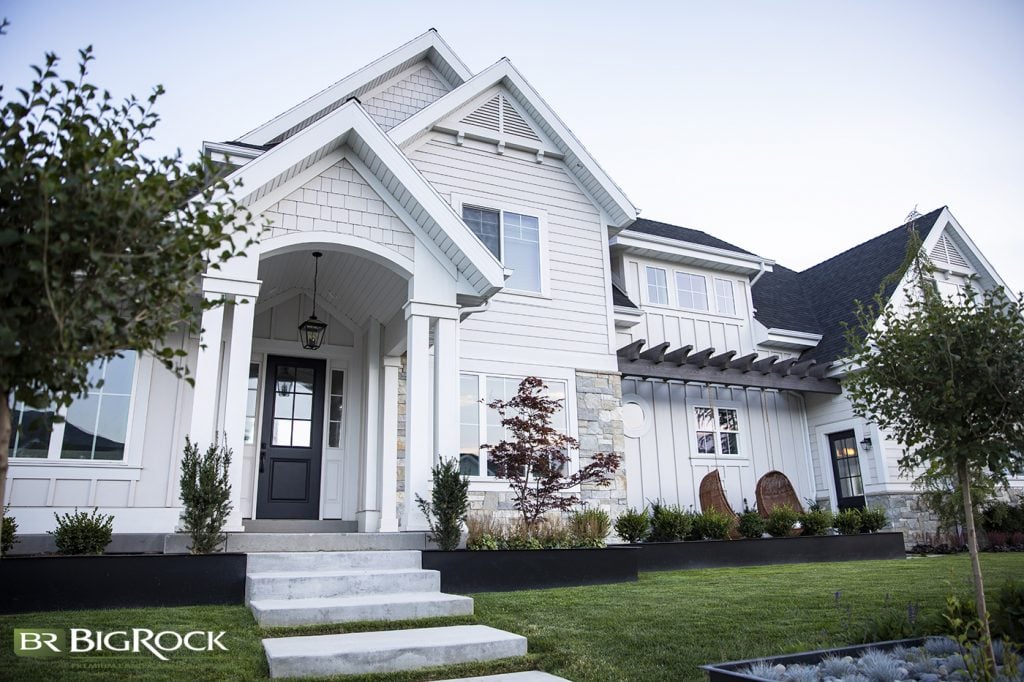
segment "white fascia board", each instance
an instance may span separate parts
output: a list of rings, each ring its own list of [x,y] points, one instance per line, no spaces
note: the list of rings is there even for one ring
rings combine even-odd
[[[253,159],[263,154],[267,150],[243,146],[236,145],[229,143],[219,143],[204,141],[203,146],[203,155],[215,162],[225,163],[236,166],[241,166],[246,164]]]
[[[678,259],[707,261],[711,266],[721,265],[746,274],[755,274],[762,271],[769,272],[773,271],[774,261],[757,256],[719,248],[696,244],[658,236],[635,232],[614,235],[609,241],[610,247],[630,252],[647,252],[654,251],[667,260]]]
[[[502,85],[527,109],[532,108],[536,113],[535,118],[545,134],[566,158],[568,168],[585,188],[589,177],[584,177],[571,161],[576,158],[587,176],[592,177],[600,187],[605,197],[596,197],[615,226],[630,224],[636,219],[637,210],[624,193],[609,177],[592,156],[542,98],[507,59],[503,58],[436,101],[391,129],[388,134],[401,147],[415,140],[470,101],[497,85]]]
[[[481,276],[487,286],[480,293],[489,296],[504,286],[504,269],[495,257],[470,230],[452,208],[425,179],[396,145],[369,116],[358,102],[351,101],[296,134],[228,176],[227,181],[231,187],[237,180],[242,184],[241,195],[246,198],[254,196],[261,190],[280,181],[289,170],[314,158],[320,158],[347,143],[350,136],[358,137],[395,177],[427,215],[432,218]]]
[[[759,342],[760,345],[783,348],[805,349],[814,347],[820,342],[823,336],[819,334],[776,328],[769,328],[765,339]]]
[[[463,83],[472,77],[472,73],[433,28],[325,89],[239,138],[239,141],[254,144],[264,144],[339,100],[349,97],[367,84],[401,66],[408,65],[425,57],[433,50],[442,64],[448,67]],[[457,86],[462,83],[452,83]]]

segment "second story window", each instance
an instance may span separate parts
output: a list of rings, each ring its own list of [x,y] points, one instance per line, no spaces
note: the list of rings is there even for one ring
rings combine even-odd
[[[521,291],[542,292],[540,234],[540,221],[538,217],[511,212],[465,205],[462,209],[463,220],[503,265],[514,272],[505,284],[508,288]]]
[[[719,313],[731,315],[736,315],[736,308],[733,284],[730,280],[715,278],[715,289],[717,309]]]
[[[709,310],[706,280],[704,276],[680,272],[675,272],[678,301],[680,307],[698,310]]]
[[[664,269],[647,266],[646,271],[647,275],[648,297],[648,301],[653,304],[664,305],[669,305],[666,273]]]

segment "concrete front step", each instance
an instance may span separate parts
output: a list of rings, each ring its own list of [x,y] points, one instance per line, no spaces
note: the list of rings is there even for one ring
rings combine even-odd
[[[397,550],[393,551],[294,552],[266,552],[249,554],[247,561],[247,573],[253,573],[280,571],[308,571],[374,569],[420,569],[422,565],[421,552],[412,550]]]
[[[432,548],[423,532],[381,533],[248,533],[228,533],[226,543],[226,551],[243,553],[270,552],[401,550],[420,550]],[[164,539],[164,553],[186,553],[190,540],[187,534],[170,534]]]
[[[353,521],[331,520],[302,520],[280,519],[252,519],[243,521],[244,533],[356,533],[358,528],[357,523]]]
[[[439,617],[473,615],[473,598],[434,592],[413,592],[363,595],[352,597],[293,599],[264,599],[252,600],[249,605],[260,626],[288,626],[367,621],[392,621]]]
[[[540,671],[523,671],[525,672],[510,673],[444,680],[440,682],[571,682],[564,678]]]
[[[403,592],[440,592],[440,575],[438,571],[415,569],[370,569],[372,570],[332,571],[279,571],[247,574],[245,595],[247,604],[259,599],[290,599],[325,598]]]
[[[262,643],[267,656],[271,677],[306,677],[410,670],[469,662],[487,661],[526,655],[528,642],[525,637],[480,625],[468,625],[378,632],[264,639]]]

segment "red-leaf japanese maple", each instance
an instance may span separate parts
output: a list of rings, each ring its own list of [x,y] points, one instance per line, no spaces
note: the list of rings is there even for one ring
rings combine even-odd
[[[510,438],[493,445],[484,445],[488,450],[488,459],[494,465],[498,477],[509,480],[517,509],[527,530],[532,530],[540,517],[549,510],[568,510],[581,501],[578,496],[563,492],[586,482],[605,487],[611,482],[609,478],[618,468],[622,459],[617,453],[594,453],[588,463],[569,473],[570,451],[580,448],[577,440],[560,432],[551,425],[552,415],[562,408],[562,400],[549,397],[542,379],[527,376],[520,384],[517,394],[507,401],[495,400],[487,404],[499,413],[502,425],[510,432]]]

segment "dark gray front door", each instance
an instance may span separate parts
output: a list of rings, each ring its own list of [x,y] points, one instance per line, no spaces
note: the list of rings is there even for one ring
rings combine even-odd
[[[831,452],[837,499],[837,505],[840,511],[850,508],[864,508],[865,502],[863,484],[856,438],[853,430],[828,435],[829,445]]]
[[[317,360],[269,356],[267,367],[262,436],[260,445],[257,518],[282,519],[318,519],[325,387],[325,361]]]

